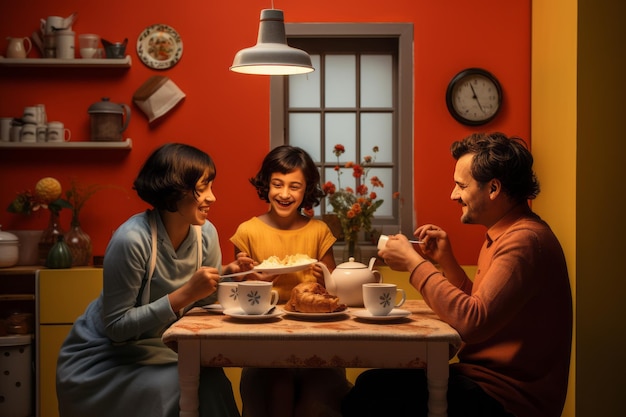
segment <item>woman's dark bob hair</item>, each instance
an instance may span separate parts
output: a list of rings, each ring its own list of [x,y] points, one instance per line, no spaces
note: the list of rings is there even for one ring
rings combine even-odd
[[[206,153],[192,146],[179,143],[168,143],[158,148],[148,157],[134,182],[133,186],[140,198],[159,210],[174,212],[178,209],[177,204],[187,193],[192,192],[197,199],[198,195],[196,188],[198,181],[203,179],[207,184],[215,179],[216,173],[216,167],[211,157]]]

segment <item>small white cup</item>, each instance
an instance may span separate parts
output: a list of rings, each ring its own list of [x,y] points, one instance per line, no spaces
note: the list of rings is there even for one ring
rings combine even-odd
[[[250,281],[243,281],[238,283],[238,294],[240,307],[247,315],[259,315],[265,313],[278,303],[279,296],[277,291],[272,289],[274,285],[270,282],[252,280]]]
[[[385,283],[368,283],[362,285],[364,306],[373,316],[386,316],[395,308],[403,305],[406,299],[406,294],[403,289],[397,288],[397,284]],[[401,299],[397,302],[396,302],[398,294],[401,294]]]
[[[48,122],[47,129],[47,134],[46,138],[47,142],[65,142],[71,140],[71,132],[69,129],[65,128],[63,123],[58,121]]]
[[[28,123],[23,125],[21,130],[20,133],[20,142],[29,143],[36,142],[37,140],[37,125]]]
[[[217,290],[217,295],[219,304],[225,309],[223,310],[230,309],[240,307],[238,291],[239,282],[219,282]]]
[[[35,124],[39,123],[39,117],[40,111],[38,107],[34,106],[28,106],[24,108],[24,109],[22,117],[22,122],[24,123],[28,123]]]
[[[98,50],[99,36],[94,34],[79,34],[79,49],[81,58],[85,59],[89,59],[94,58]]]
[[[389,240],[389,236],[387,235],[383,235],[381,234],[378,240],[377,247],[378,250],[380,250],[384,249],[386,245],[388,240]]]

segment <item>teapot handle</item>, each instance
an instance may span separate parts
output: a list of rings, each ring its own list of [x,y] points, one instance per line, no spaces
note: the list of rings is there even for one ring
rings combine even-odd
[[[131,111],[129,106],[125,104],[121,104],[121,105],[125,110],[125,119],[124,124],[120,131],[120,133],[126,130],[127,127],[129,123],[131,115]]]
[[[376,283],[381,283],[383,282],[383,278],[382,273],[378,270],[372,270],[372,274],[374,275],[376,279]]]

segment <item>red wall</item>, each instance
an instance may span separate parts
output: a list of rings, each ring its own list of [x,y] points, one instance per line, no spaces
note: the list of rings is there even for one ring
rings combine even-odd
[[[132,182],[143,161],[156,146],[171,141],[183,141],[206,150],[215,160],[219,171],[214,188],[218,201],[209,215],[218,228],[225,260],[232,260],[232,246],[227,240],[240,222],[265,210],[248,181],[269,149],[269,77],[231,73],[228,69],[237,50],[255,44],[260,10],[271,7],[271,1],[249,0],[214,2],[187,0],[166,7],[149,0],[88,2],[76,0],[34,0],[12,3],[0,15],[0,54],[6,49],[6,37],[27,37],[39,27],[39,19],[51,15],[69,16],[73,11],[79,14],[73,28],[76,33],[96,33],[113,42],[129,38],[128,53],[133,60],[131,69],[19,69],[0,67],[0,116],[20,116],[24,106],[45,103],[49,120],[62,120],[72,131],[72,140],[89,140],[88,106],[104,97],[131,105],[132,117],[125,135],[134,141],[131,151],[23,150],[0,149],[0,223],[4,229],[42,229],[47,223],[47,213],[26,217],[4,211],[17,192],[33,187],[38,179],[45,176],[57,177],[66,188],[74,177],[84,184],[110,184],[128,190],[106,189],[89,200],[81,213],[81,224],[94,241],[94,254],[103,254],[112,231],[130,215],[147,208],[131,189]],[[358,0],[301,2],[274,0],[274,7],[284,10],[287,22],[410,22],[414,24],[414,100],[415,214],[418,225],[430,221],[448,229],[460,263],[473,264],[485,232],[483,227],[460,225],[460,208],[449,200],[454,162],[449,153],[449,144],[475,130],[458,124],[446,111],[445,93],[448,82],[460,70],[478,65],[497,75],[504,89],[504,105],[499,118],[478,130],[497,130],[530,138],[530,0],[507,2],[499,0],[452,0],[441,2],[422,0],[396,0],[383,3],[373,0]],[[148,26],[158,23],[168,24],[178,31],[184,43],[181,62],[169,70],[153,70],[143,65],[135,52],[136,37]],[[131,104],[133,92],[149,77],[157,74],[169,76],[187,95],[183,103],[161,120],[150,125],[138,107]],[[70,212],[62,211],[63,226],[69,227]],[[33,50],[29,57],[39,57]]]

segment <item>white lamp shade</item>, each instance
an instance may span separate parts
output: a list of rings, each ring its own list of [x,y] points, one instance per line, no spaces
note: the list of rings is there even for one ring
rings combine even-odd
[[[276,9],[266,9],[261,11],[261,15],[257,42],[255,46],[240,50],[235,56],[230,71],[249,74],[270,75],[283,75],[302,74],[314,71],[310,57],[305,51],[289,46],[286,41],[283,12]]]

